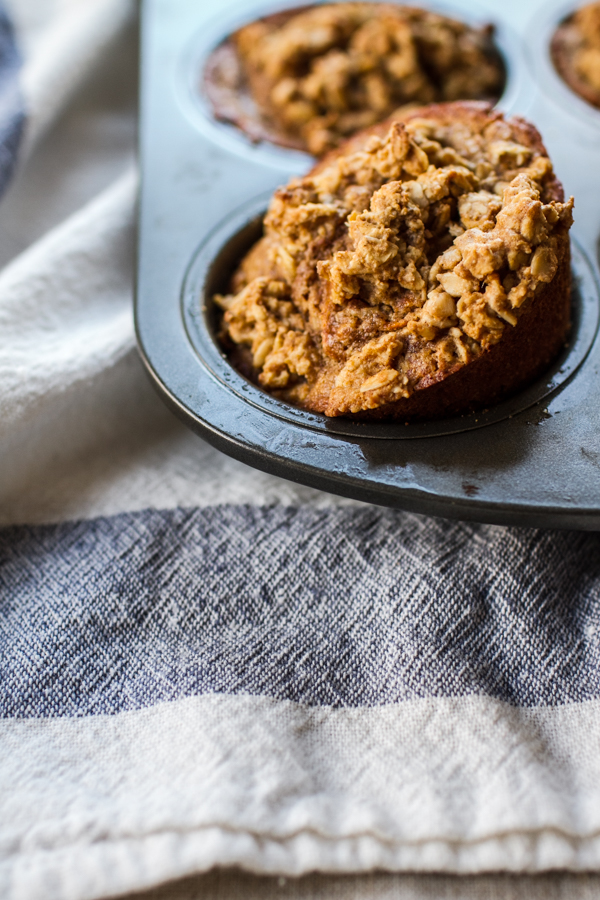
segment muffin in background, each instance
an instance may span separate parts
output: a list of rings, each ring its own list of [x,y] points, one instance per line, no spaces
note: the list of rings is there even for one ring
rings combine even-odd
[[[563,79],[575,93],[594,106],[600,109],[600,2],[594,2],[578,9],[561,23],[554,35],[551,47],[551,54],[555,67]]]
[[[503,63],[493,43],[492,26],[477,28],[426,10],[383,3],[341,2],[290,10],[263,18],[241,28],[214,52],[205,70],[204,88],[217,118],[235,123],[254,140],[266,139],[320,156],[351,135],[384,119],[401,106],[475,98],[495,102],[502,92],[505,79]]]

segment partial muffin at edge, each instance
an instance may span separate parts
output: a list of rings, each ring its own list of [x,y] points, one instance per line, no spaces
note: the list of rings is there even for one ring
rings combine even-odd
[[[557,29],[552,39],[551,50],[554,65],[563,79],[573,91],[593,106],[600,108],[600,2],[594,2],[581,7],[564,20]]]

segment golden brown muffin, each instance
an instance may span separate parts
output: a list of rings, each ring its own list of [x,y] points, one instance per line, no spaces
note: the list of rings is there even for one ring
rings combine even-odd
[[[237,124],[254,139],[265,138],[319,155],[338,145],[345,137],[385,119],[401,105],[468,99],[497,100],[504,85],[504,68],[492,41],[491,27],[478,29],[425,10],[383,3],[345,2],[296,9],[258,20],[238,30],[213,54],[206,71],[205,88],[217,116]],[[255,101],[254,113],[249,97]]]
[[[585,100],[600,109],[600,3],[596,2],[582,7],[562,22],[554,35],[551,48],[553,61],[559,73],[569,86]]]
[[[570,294],[569,238],[573,201],[566,202],[536,128],[520,118],[507,119],[484,103],[460,102],[425,107],[381,124],[353,138],[319,163],[307,176],[295,179],[275,193],[264,221],[264,236],[246,255],[232,280],[231,294],[214,298],[225,311],[222,336],[239,368],[276,397],[330,416],[425,418],[457,413],[488,405],[523,386],[543,371],[562,348],[569,326]]]

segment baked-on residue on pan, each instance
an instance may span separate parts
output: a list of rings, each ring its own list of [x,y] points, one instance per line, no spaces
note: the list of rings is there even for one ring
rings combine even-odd
[[[239,29],[212,54],[204,74],[204,88],[217,117],[235,123],[253,139],[265,139],[307,151],[319,156],[355,132],[383,120],[402,105],[466,99],[498,100],[504,85],[504,67],[492,40],[492,27],[477,28],[425,10],[382,3],[347,2],[306,7],[272,15]]]
[[[307,176],[295,179],[275,193],[264,221],[264,237],[246,254],[233,278],[229,294],[214,298],[224,311],[222,337],[236,366],[278,398],[327,415],[431,417],[461,412],[489,404],[525,384],[549,365],[564,343],[569,326],[570,294],[569,238],[573,201],[566,202],[537,130],[523,119],[506,119],[487,104],[462,102],[424,107],[358,135],[320,162]]]
[[[560,24],[553,38],[551,50],[555,66],[562,77],[573,90],[589,103],[600,108],[600,2],[587,5],[577,10]]]

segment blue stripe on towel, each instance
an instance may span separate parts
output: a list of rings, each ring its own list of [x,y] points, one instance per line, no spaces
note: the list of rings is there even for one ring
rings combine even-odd
[[[21,63],[21,57],[16,45],[14,31],[9,17],[2,3],[0,3],[0,194],[4,191],[13,173],[16,164],[19,145],[23,134],[25,118],[24,106],[18,79],[18,74]]]
[[[50,716],[112,713],[205,692],[250,693],[314,704],[356,707],[396,702],[415,697],[487,694],[521,706],[556,704],[600,697],[600,535],[522,531],[422,519],[376,508],[315,510],[289,508],[217,507],[191,510],[147,511],[54,526],[14,527],[0,531],[0,653],[2,657],[0,705],[3,716]]]

